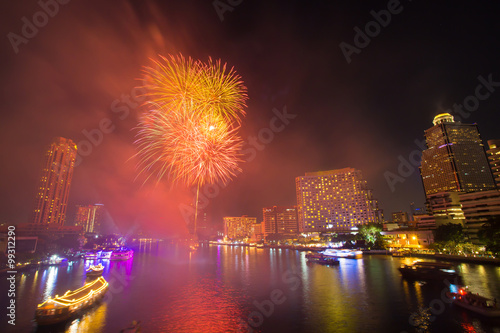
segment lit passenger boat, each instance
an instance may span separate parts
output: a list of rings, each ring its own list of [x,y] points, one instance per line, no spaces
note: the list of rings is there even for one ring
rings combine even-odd
[[[78,315],[82,310],[91,306],[103,298],[109,286],[108,282],[101,276],[99,278],[87,283],[80,288],[73,291],[68,291],[62,296],[57,296],[54,298],[49,298],[41,304],[39,304],[35,313],[35,319],[38,325],[51,325],[65,321]]]
[[[99,259],[110,259],[112,255],[113,251],[113,250],[106,249],[101,251],[100,251],[99,255]]]
[[[40,262],[39,263],[44,266],[56,266],[68,263],[68,260],[65,258],[58,257],[57,255],[52,255],[51,257],[44,260]]]
[[[85,254],[85,260],[95,260],[99,259],[100,253],[100,251],[90,251]]]
[[[339,261],[336,257],[330,256],[325,256],[324,254],[320,253],[309,253],[305,255],[308,261],[326,265],[339,265]]]
[[[116,250],[111,253],[110,260],[127,260],[133,257],[133,250],[129,249],[121,248],[123,249]]]
[[[500,317],[500,307],[499,309],[496,303],[496,300],[492,300],[482,296],[469,292],[462,288],[460,288],[457,293],[446,292],[446,296],[453,300],[453,304],[457,305],[466,309],[484,316],[491,317]]]
[[[362,251],[357,250],[341,249],[327,249],[321,252],[319,252],[326,256],[330,257],[343,258],[358,259],[362,257]]]
[[[403,277],[408,279],[425,280],[429,280],[442,281],[447,279],[451,282],[457,279],[457,284],[460,280],[460,275],[453,269],[453,265],[448,263],[432,262],[421,261],[417,261],[410,265],[404,264],[400,266],[399,270]]]
[[[97,277],[102,275],[104,268],[104,267],[100,262],[99,264],[95,266],[93,265],[90,266],[89,269],[86,270],[86,276],[91,277]]]

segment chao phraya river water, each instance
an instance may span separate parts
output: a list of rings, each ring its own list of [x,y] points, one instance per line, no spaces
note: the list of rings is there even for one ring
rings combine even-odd
[[[88,311],[78,319],[55,328],[38,329],[33,321],[36,306],[47,298],[80,287],[85,281],[84,269],[90,264],[82,260],[67,266],[41,268],[16,274],[16,326],[7,325],[6,317],[1,319],[0,332],[118,332],[129,325],[133,320],[140,321],[142,332],[322,332],[415,332],[414,321],[417,309],[432,307],[433,316],[429,320],[429,332],[500,332],[500,319],[487,319],[447,303],[443,295],[447,287],[445,283],[429,284],[403,280],[397,268],[403,263],[409,263],[414,259],[377,255],[364,255],[362,259],[340,259],[340,265],[331,267],[307,262],[303,252],[292,250],[206,245],[193,252],[182,246],[165,242],[148,242],[137,248],[133,258],[127,261],[104,261],[105,269],[103,275],[110,284],[110,288],[103,302]],[[500,299],[500,267],[491,265],[457,264],[457,268],[472,291],[488,297]],[[2,278],[0,285],[3,294],[1,306],[5,310],[7,303],[8,280]]]

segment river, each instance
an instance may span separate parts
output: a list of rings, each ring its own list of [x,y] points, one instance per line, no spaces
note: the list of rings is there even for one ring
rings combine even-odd
[[[103,302],[89,310],[81,317],[58,327],[37,328],[33,320],[36,306],[47,298],[80,287],[85,281],[84,271],[90,264],[82,260],[66,266],[40,268],[18,273],[16,277],[16,326],[9,325],[5,316],[0,323],[0,332],[117,332],[130,325],[133,320],[140,321],[142,332],[347,332],[416,332],[415,315],[419,309],[432,307],[432,315],[427,321],[430,332],[500,332],[500,319],[488,319],[449,304],[443,296],[448,287],[444,284],[430,284],[403,280],[397,268],[403,263],[413,262],[412,258],[395,258],[385,255],[364,255],[362,259],[340,259],[340,265],[331,267],[307,262],[303,251],[229,246],[203,245],[193,253],[183,246],[164,242],[148,242],[137,248],[133,258],[127,261],[103,261],[105,268],[103,275],[111,285]],[[457,263],[457,269],[471,290],[487,297],[500,299],[500,266]],[[5,274],[0,281],[2,309],[6,309],[8,284]]]

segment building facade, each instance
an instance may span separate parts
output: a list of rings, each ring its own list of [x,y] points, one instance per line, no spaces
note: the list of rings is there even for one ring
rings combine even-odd
[[[484,191],[472,193],[464,193],[459,195],[463,212],[465,216],[466,224],[466,231],[471,242],[478,244],[479,240],[477,236],[477,233],[480,229],[489,219],[500,216],[500,190],[493,190],[489,191]]]
[[[392,222],[399,223],[408,222],[409,220],[408,213],[406,212],[400,211],[398,212],[393,212],[392,215]]]
[[[53,224],[64,225],[66,217],[67,205],[73,172],[77,151],[77,147],[72,140],[60,137],[53,140],[46,152],[42,173],[37,190],[33,218],[33,223],[40,224]]]
[[[274,206],[263,208],[264,232],[266,237],[270,234],[276,234],[293,235],[299,233],[298,219],[298,215],[297,206]]]
[[[228,238],[233,240],[238,239],[251,238],[254,231],[253,225],[256,224],[257,218],[255,217],[249,217],[245,215],[240,217],[223,217],[224,227],[224,236]]]
[[[487,152],[491,170],[493,174],[497,188],[500,188],[500,140],[488,140],[488,143],[489,149]]]
[[[436,227],[449,223],[460,224],[465,227],[465,218],[460,199],[459,192],[441,192],[439,193],[432,194],[427,197],[427,202],[430,210],[434,218]]]
[[[399,230],[387,231],[382,231],[381,234],[386,236],[388,245],[389,247],[400,248],[411,248],[415,249],[426,248],[431,244],[434,243],[434,238],[432,230],[405,230],[397,229]]]
[[[101,233],[101,227],[104,210],[104,206],[101,204],[95,204],[93,205],[77,205],[76,208],[75,225],[82,227],[85,233]]]
[[[359,225],[369,223],[378,223],[382,222],[381,212],[378,207],[378,202],[373,197],[372,191],[368,189],[366,181],[363,179],[361,171],[351,168],[345,168],[336,170],[315,172],[308,173],[304,176],[296,178],[296,187],[299,228],[300,232],[347,232]]]
[[[433,122],[434,126],[425,131],[427,149],[422,152],[422,158],[420,170],[426,196],[442,192],[471,192],[495,189],[495,184],[485,150],[476,124],[463,124],[459,122],[455,122],[453,116],[448,113],[436,115]]]

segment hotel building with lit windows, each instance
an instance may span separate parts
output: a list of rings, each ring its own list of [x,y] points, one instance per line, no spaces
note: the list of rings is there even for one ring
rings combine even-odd
[[[56,225],[63,226],[66,218],[67,204],[77,151],[77,147],[72,140],[60,137],[54,139],[46,151],[44,161],[42,172],[37,189],[33,219],[33,224]]]
[[[372,191],[368,188],[361,171],[351,168],[345,168],[336,170],[313,172],[307,173],[303,176],[296,178],[296,192],[300,232],[348,232],[357,226],[368,223],[382,223],[381,212],[378,207],[378,202],[373,197]]]
[[[264,233],[266,237],[271,234],[294,235],[299,233],[298,218],[298,213],[297,206],[273,206],[263,208]]]
[[[253,225],[257,223],[256,220],[258,219],[255,217],[249,217],[246,215],[239,217],[223,217],[224,227],[224,236],[230,239],[238,239],[251,238],[254,233],[254,229]]]
[[[484,147],[476,124],[464,124],[454,121],[454,117],[447,112],[436,116],[433,121],[433,126],[425,131],[427,149],[422,152],[422,158],[420,170],[426,196],[442,192],[472,192],[496,189],[495,183]]]
[[[500,140],[488,140],[488,144],[489,148],[487,151],[489,161],[491,170],[493,174],[497,187],[500,189]]]

